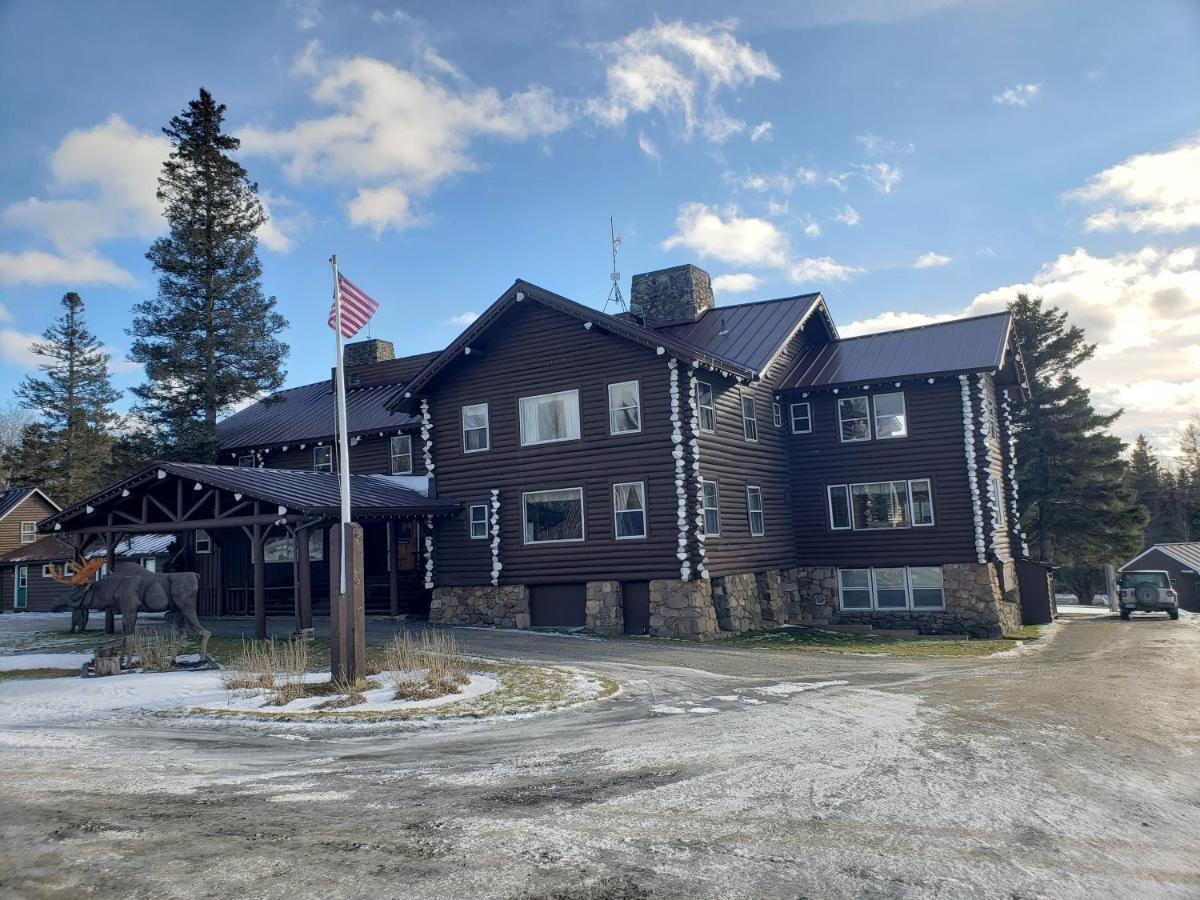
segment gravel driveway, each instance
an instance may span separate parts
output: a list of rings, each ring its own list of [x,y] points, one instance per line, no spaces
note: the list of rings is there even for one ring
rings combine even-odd
[[[1027,654],[988,660],[927,660],[731,649],[631,640],[611,641],[462,629],[459,640],[477,652],[579,666],[617,679],[623,692],[612,699],[554,714],[486,723],[370,729],[216,726],[145,717],[73,726],[34,724],[0,729],[0,895],[70,897],[93,891],[121,897],[680,897],[1200,897],[1200,616],[1179,620],[1103,617],[1069,622],[1049,645]],[[0,683],[0,703],[15,688]]]

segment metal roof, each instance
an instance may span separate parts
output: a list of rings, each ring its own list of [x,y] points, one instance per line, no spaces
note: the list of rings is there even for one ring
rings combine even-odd
[[[1154,550],[1158,550],[1197,572],[1200,572],[1200,542],[1179,542],[1175,543],[1162,543],[1153,545],[1120,567],[1120,571],[1127,569],[1147,554]]]
[[[805,352],[783,379],[782,388],[787,389],[821,388],[883,381],[891,379],[993,370],[1003,366],[1011,321],[1010,313],[1002,312],[893,331],[836,340]]]
[[[707,311],[697,321],[672,324],[656,328],[656,332],[669,335],[702,348],[714,356],[733,361],[761,375],[786,342],[818,308],[824,310],[824,301],[818,292],[793,297],[716,307]],[[836,329],[826,311],[825,316],[827,328],[832,336],[836,336]]]
[[[76,548],[56,536],[46,536],[32,543],[20,546],[0,556],[0,565],[30,563],[56,562],[74,559],[77,555]],[[164,555],[175,538],[175,533],[137,534],[122,538],[115,547],[118,556],[135,558]],[[85,556],[92,558],[105,555],[107,551],[102,547],[91,551]]]
[[[46,494],[36,487],[28,486],[17,486],[8,488],[0,491],[0,520],[4,519],[8,514],[33,493],[37,493],[52,507],[57,510],[59,507]]]

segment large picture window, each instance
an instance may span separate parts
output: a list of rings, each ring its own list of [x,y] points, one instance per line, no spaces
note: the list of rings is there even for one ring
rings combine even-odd
[[[576,439],[580,438],[579,407],[579,390],[571,390],[548,394],[521,398],[519,402],[521,445],[531,445]]]
[[[834,530],[868,530],[930,526],[934,524],[934,512],[930,479],[915,479],[851,484],[828,485],[827,489],[830,527]]]
[[[330,446],[318,446],[313,448],[312,454],[313,462],[313,470],[320,472],[333,472],[333,448]]]
[[[584,540],[583,488],[527,492],[522,495],[524,530],[524,540],[525,544],[580,541]]]
[[[610,435],[641,432],[640,397],[639,382],[635,380],[608,385],[609,420]]]
[[[646,522],[645,482],[615,483],[613,490],[615,525],[615,535],[617,539],[632,539],[645,538],[647,533]]]
[[[943,609],[944,605],[943,569],[937,566],[915,567],[888,567],[842,569],[838,570],[839,603],[842,610],[877,610],[882,611]]]
[[[879,394],[873,396],[874,412],[875,434],[876,439],[885,439],[903,437],[907,435],[907,425],[904,394],[900,392]]]
[[[720,518],[718,488],[717,482],[706,480],[702,482],[703,492],[703,510],[705,531],[707,536],[718,536],[720,532]]]
[[[865,396],[839,398],[837,402],[840,438],[841,442],[854,442],[870,440],[871,434],[869,407],[869,399]]]
[[[715,413],[713,389],[710,383],[697,382],[696,395],[700,428],[702,432],[715,432]]]
[[[412,439],[411,435],[397,435],[390,438],[390,474],[411,474],[413,470]]]
[[[757,486],[747,486],[747,497],[748,519],[751,536],[764,536],[765,528],[761,487]]]
[[[488,450],[490,446],[489,408],[487,403],[462,406],[462,419],[464,452],[468,453]]]

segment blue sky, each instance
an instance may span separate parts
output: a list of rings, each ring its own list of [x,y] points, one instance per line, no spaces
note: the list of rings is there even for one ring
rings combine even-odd
[[[204,86],[229,107],[227,127],[244,139],[242,161],[260,185],[273,218],[260,246],[266,288],[290,322],[289,385],[323,378],[330,365],[327,257],[337,251],[345,272],[383,304],[372,334],[393,339],[400,354],[437,349],[519,276],[597,307],[608,293],[608,216],[616,218],[626,294],[630,274],[692,261],[711,271],[724,304],[822,290],[845,334],[991,310],[1025,287],[1068,309],[1102,348],[1085,375],[1101,407],[1127,406],[1120,432],[1147,431],[1169,451],[1179,426],[1200,404],[1200,5],[1185,0],[1152,3],[914,0],[795,4],[747,12],[730,3],[529,3],[507,10],[490,3],[390,4],[321,2],[49,4],[11,0],[0,6],[0,110],[0,387],[12,388],[29,369],[28,340],[45,327],[67,289],[84,295],[93,327],[115,354],[120,388],[136,384],[141,374],[123,359],[130,306],[156,289],[143,252],[163,226],[152,193],[164,146],[158,129]]]

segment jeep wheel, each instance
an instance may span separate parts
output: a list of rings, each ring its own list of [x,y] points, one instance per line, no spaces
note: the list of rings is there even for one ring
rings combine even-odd
[[[1127,609],[1120,609],[1120,619],[1127,621],[1131,618],[1131,611]]]
[[[1167,611],[1170,619],[1178,621],[1179,617],[1179,612],[1178,608],[1174,608]]]

